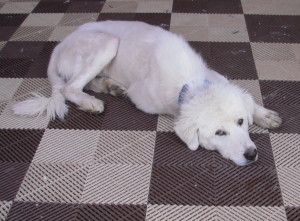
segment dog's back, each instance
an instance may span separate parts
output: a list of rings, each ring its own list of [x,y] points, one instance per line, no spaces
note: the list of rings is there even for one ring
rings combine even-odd
[[[195,78],[205,78],[208,69],[200,56],[192,50],[186,41],[181,37],[158,27],[139,22],[113,21],[104,21],[106,22],[90,23],[82,26],[79,30],[86,31],[95,31],[107,33],[118,37],[120,41],[117,54],[113,61],[99,74],[111,78],[128,88],[127,94],[136,105],[141,109],[149,113],[168,113],[174,114],[178,109],[178,95],[183,85]]]

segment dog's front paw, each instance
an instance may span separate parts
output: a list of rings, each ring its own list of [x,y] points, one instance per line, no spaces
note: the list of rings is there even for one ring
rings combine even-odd
[[[265,123],[267,127],[267,128],[272,129],[278,128],[281,125],[282,121],[282,120],[277,112],[269,110],[265,117]]]
[[[263,128],[273,129],[277,128],[281,125],[282,121],[282,120],[278,113],[274,111],[266,109],[261,107],[261,109],[256,112],[254,116],[254,119],[255,123]]]
[[[187,145],[190,150],[194,151],[198,149],[199,145],[198,140],[196,142],[196,140],[192,142],[191,142],[188,144]]]
[[[80,108],[79,109],[89,112],[94,113],[96,114],[101,113],[104,111],[104,105],[103,101],[100,100],[93,97],[90,99],[85,101],[83,105],[78,107]]]

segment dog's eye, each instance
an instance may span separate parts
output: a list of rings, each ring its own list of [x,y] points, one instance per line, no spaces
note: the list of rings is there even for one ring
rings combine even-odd
[[[226,132],[221,130],[217,130],[215,134],[215,135],[220,136],[226,136]]]
[[[239,119],[238,121],[238,125],[241,126],[243,125],[243,119]]]

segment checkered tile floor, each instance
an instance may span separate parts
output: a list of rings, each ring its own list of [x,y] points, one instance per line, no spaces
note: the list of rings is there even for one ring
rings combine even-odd
[[[127,220],[168,221],[187,220],[241,220],[300,221],[300,0],[112,0],[0,0],[0,220],[44,221],[57,220]],[[220,157],[219,153],[202,150],[191,152],[175,135],[172,128],[172,116],[149,115],[137,110],[128,99],[99,94],[93,94],[106,102],[106,112],[97,116],[80,111],[73,104],[65,121],[57,120],[50,122],[43,116],[38,119],[14,116],[11,109],[13,103],[27,98],[33,90],[49,96],[50,88],[46,76],[47,63],[54,46],[79,25],[91,21],[107,20],[137,20],[150,23],[184,36],[196,50],[200,52],[211,67],[251,92],[257,102],[280,113],[284,122],[281,128],[274,130],[264,130],[254,126],[250,127],[251,137],[258,146],[259,162],[246,167],[238,167]]]

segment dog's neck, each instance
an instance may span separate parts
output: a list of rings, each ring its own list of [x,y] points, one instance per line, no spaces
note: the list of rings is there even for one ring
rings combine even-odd
[[[180,105],[188,103],[194,96],[200,93],[202,93],[208,89],[212,83],[210,80],[206,79],[196,79],[198,80],[193,80],[188,83],[184,84],[181,89],[178,98],[178,104]]]

